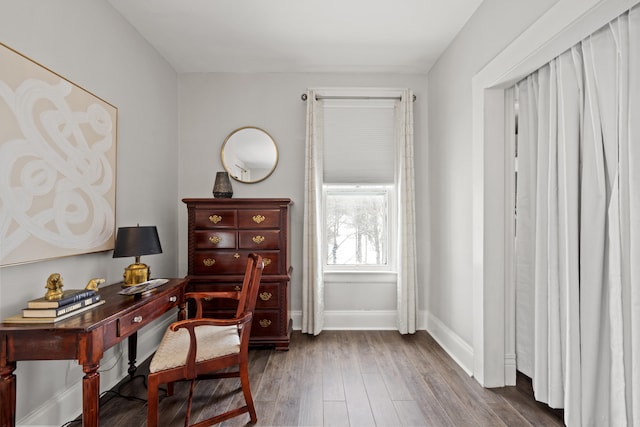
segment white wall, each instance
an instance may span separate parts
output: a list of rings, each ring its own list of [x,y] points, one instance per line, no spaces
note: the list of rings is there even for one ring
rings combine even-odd
[[[429,106],[429,177],[431,196],[430,205],[432,234],[430,268],[427,307],[429,319],[428,328],[441,343],[458,338],[462,340],[457,348],[452,345],[448,348],[468,371],[472,370],[473,321],[472,198],[473,179],[472,170],[472,79],[489,61],[558,0],[517,1],[503,0],[485,0],[428,74]]]
[[[414,105],[416,157],[426,158],[426,125],[427,103],[425,75],[274,73],[252,74],[208,73],[179,75],[180,145],[180,197],[211,197],[215,172],[223,170],[220,158],[220,149],[227,135],[237,128],[250,125],[263,128],[275,139],[279,150],[279,162],[275,171],[267,180],[254,184],[244,184],[232,180],[234,197],[287,197],[293,200],[291,229],[293,277],[290,303],[295,327],[299,328],[299,314],[302,304],[301,280],[302,256],[302,230],[305,142],[306,103],[299,98],[309,87],[409,87],[418,95]],[[328,311],[353,312],[365,306],[383,312],[395,309],[395,291],[389,292],[389,285],[381,292],[388,297],[384,302],[376,297],[382,284],[376,283],[363,290],[360,285],[357,292],[341,283],[327,283],[325,307]],[[186,274],[186,206],[180,212],[180,274]],[[422,198],[426,193],[426,167],[416,164],[416,186]],[[419,221],[418,239],[424,242],[427,238],[426,222]],[[426,256],[418,254],[420,267],[426,262]],[[370,305],[366,302],[368,294],[371,298]],[[418,218],[425,217],[420,212]]]
[[[0,41],[106,100],[118,108],[117,189],[116,226],[157,225],[164,253],[143,258],[152,268],[152,274],[157,277],[175,276],[178,272],[177,239],[177,212],[179,208],[177,163],[178,149],[177,77],[172,68],[105,1],[61,0],[0,0]],[[76,417],[81,411],[81,383],[82,371],[75,361],[53,361],[49,362],[19,362],[17,372],[17,424],[40,425],[60,425]],[[63,258],[0,269],[0,318],[18,313],[28,299],[42,296],[47,276],[53,272],[60,272],[68,289],[83,287],[91,277],[105,277],[109,283],[121,281],[123,269],[134,259],[112,259],[111,252]],[[126,342],[105,355],[102,365],[107,368],[116,363],[116,368],[102,374],[102,389],[108,388],[126,374]],[[157,344],[162,326],[149,326],[139,338],[139,361],[144,360]],[[117,356],[123,349],[124,357],[118,361]]]

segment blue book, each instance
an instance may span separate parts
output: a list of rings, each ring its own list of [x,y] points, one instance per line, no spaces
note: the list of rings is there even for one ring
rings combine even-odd
[[[98,293],[94,290],[90,290],[82,289],[80,290],[72,290],[64,291],[62,298],[58,300],[47,300],[43,297],[28,301],[27,308],[32,309],[57,308],[81,301],[89,297],[92,297]]]
[[[56,308],[38,308],[34,309],[27,308],[23,309],[23,317],[56,317],[64,315],[88,306],[100,301],[100,295],[96,294],[82,300]]]

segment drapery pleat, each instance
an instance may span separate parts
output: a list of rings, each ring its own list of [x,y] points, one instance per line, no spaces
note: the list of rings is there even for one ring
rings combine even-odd
[[[303,229],[302,307],[302,332],[317,335],[323,330],[324,298],[324,286],[322,252],[322,226],[323,222],[322,205],[323,159],[322,112],[321,101],[316,99],[316,93],[312,90],[307,90],[307,117],[306,140],[304,210]]]
[[[524,369],[531,369],[536,399],[565,409],[565,423],[569,426],[640,426],[640,213],[640,37],[640,9],[635,7],[534,73],[518,84],[519,106],[516,267],[517,308],[526,307],[517,317],[517,356],[523,355]],[[534,304],[526,308],[527,297]],[[526,359],[533,354],[533,366]]]
[[[536,184],[535,173],[537,162],[537,109],[538,77],[535,73],[518,85],[518,97],[519,110],[517,124],[519,142],[517,148],[518,157],[516,203],[517,208],[516,235],[516,289],[515,308],[516,324],[516,352],[517,368],[526,375],[533,379],[534,365],[534,286],[533,263],[535,248],[535,241],[534,237]]]
[[[405,88],[396,106],[396,151],[397,165],[396,170],[398,217],[397,225],[398,229],[397,254],[398,259],[397,292],[398,329],[401,334],[415,333],[417,324],[417,298],[416,246],[414,165],[413,136],[413,92]]]

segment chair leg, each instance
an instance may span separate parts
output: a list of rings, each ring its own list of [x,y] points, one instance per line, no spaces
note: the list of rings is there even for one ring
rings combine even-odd
[[[157,379],[154,375],[150,374],[148,378],[148,397],[147,408],[147,427],[158,427],[158,391],[159,385]]]
[[[193,395],[195,384],[195,379],[194,379],[192,380],[191,381],[190,388],[188,400],[186,411],[185,420],[185,427],[189,427],[190,415],[192,404]]]
[[[240,379],[243,393],[250,417],[252,423],[257,423],[257,417],[251,392],[249,379],[248,372],[248,364],[246,361],[240,363],[239,368]]]

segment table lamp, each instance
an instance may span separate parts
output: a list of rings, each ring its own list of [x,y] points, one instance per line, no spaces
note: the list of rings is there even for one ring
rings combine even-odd
[[[115,247],[113,254],[114,258],[134,256],[136,262],[125,268],[123,276],[124,278],[124,286],[132,286],[149,280],[150,274],[150,267],[140,262],[140,256],[162,253],[161,245],[159,239],[156,226],[138,226],[134,227],[119,227],[117,233]]]

